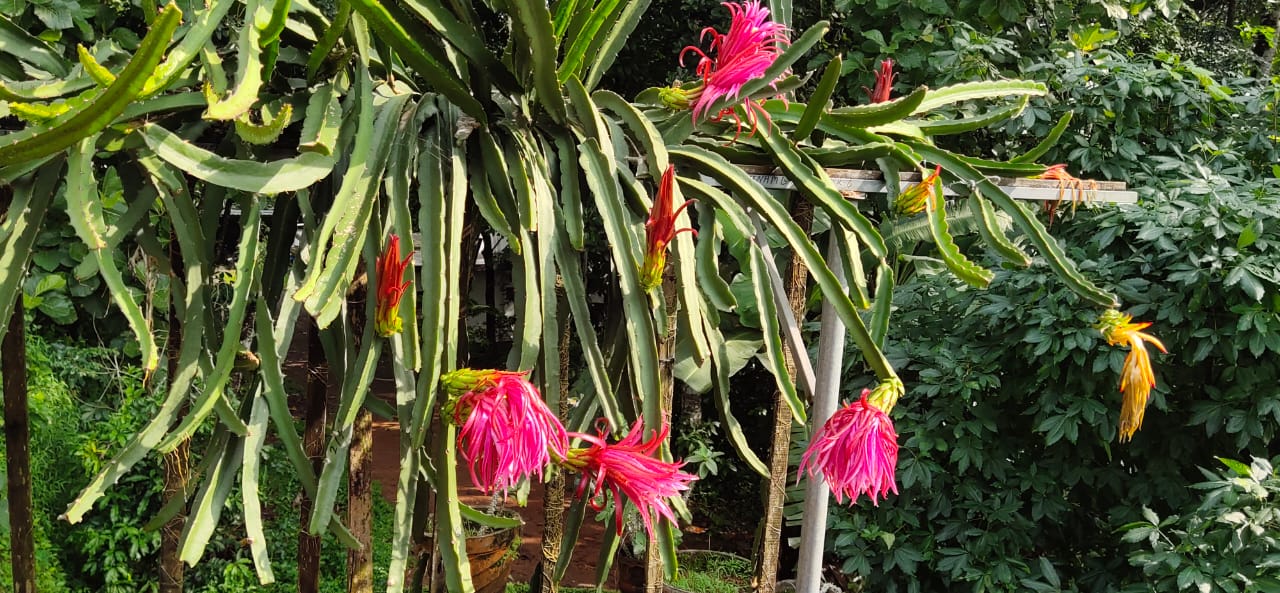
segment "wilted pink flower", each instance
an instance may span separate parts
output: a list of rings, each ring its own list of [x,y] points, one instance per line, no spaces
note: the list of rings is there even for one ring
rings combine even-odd
[[[890,492],[897,493],[894,477],[898,453],[897,436],[890,419],[886,413],[868,402],[870,391],[864,389],[860,400],[838,409],[816,434],[802,458],[799,471],[802,476],[806,471],[811,477],[821,474],[839,502],[843,504],[846,494],[852,503],[862,494],[866,493],[877,506],[879,497],[884,497]]]
[[[641,440],[644,432],[641,420],[637,420],[625,437],[616,443],[607,444],[604,429],[599,429],[596,436],[577,433],[571,434],[591,444],[587,449],[570,449],[565,465],[583,473],[575,496],[582,496],[589,486],[591,490],[589,504],[597,511],[604,507],[603,491],[607,487],[613,495],[617,533],[621,534],[623,527],[622,496],[634,504],[651,539],[653,538],[653,521],[656,515],[675,522],[676,518],[667,500],[688,489],[690,483],[696,480],[696,476],[680,471],[683,463],[666,462],[654,456],[670,430],[665,425],[647,441]]]
[[[535,387],[520,373],[463,369],[442,379],[446,385],[459,383],[462,376],[475,378],[472,388],[453,398],[446,407],[454,424],[460,426],[458,437],[460,451],[468,466],[473,484],[487,493],[510,488],[523,478],[541,472],[549,462],[565,458],[569,449],[566,430],[554,414],[549,410]]]
[[[702,79],[702,88],[690,94],[688,99],[692,101],[692,116],[696,120],[705,115],[712,115],[712,120],[718,120],[726,114],[736,115],[730,107],[713,115],[709,113],[711,105],[724,97],[737,98],[743,85],[764,75],[789,42],[785,25],[769,21],[770,11],[757,0],[748,0],[744,3],[728,2],[721,3],[731,12],[731,24],[727,34],[721,34],[712,27],[704,28],[701,36],[704,41],[708,34],[711,38],[709,50],[715,53],[714,59],[697,46],[686,46],[680,56],[682,66],[685,53],[692,52],[700,56],[696,71]],[[744,103],[753,133],[758,122],[757,113],[769,118],[761,106],[746,99]]]

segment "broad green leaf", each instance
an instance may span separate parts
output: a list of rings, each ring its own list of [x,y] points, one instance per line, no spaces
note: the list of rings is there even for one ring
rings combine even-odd
[[[43,167],[33,176],[17,180],[13,185],[11,202],[8,211],[0,221],[0,318],[10,320],[16,301],[22,292],[22,285],[32,253],[32,248],[41,229],[43,221],[55,196],[56,185],[61,179],[62,163],[60,160]],[[8,330],[8,323],[0,323],[0,340]]]
[[[1025,163],[1034,162],[1042,156],[1057,143],[1061,136],[1065,131],[1072,119],[1073,112],[1069,111],[1063,114],[1063,115],[1042,141],[1030,150],[1023,154],[1012,158],[1009,162],[1016,163]]]
[[[708,324],[705,332],[710,340],[712,372],[714,391],[713,398],[727,437],[740,458],[754,471],[765,478],[770,475],[768,468],[751,449],[740,424],[731,411],[730,404],[729,370],[731,363],[731,358],[727,350],[726,341],[718,328]]]
[[[993,276],[991,272],[972,262],[961,252],[950,234],[946,218],[945,201],[942,196],[941,180],[934,180],[933,192],[926,205],[927,217],[931,234],[936,247],[948,269],[958,278],[968,284],[977,288],[984,288],[988,286]]]
[[[439,62],[426,51],[415,39],[430,39],[430,34],[410,17],[402,13],[396,5],[373,0],[347,0],[358,14],[367,21],[369,27],[381,41],[391,46],[410,68],[425,79],[430,86],[445,96],[452,103],[482,124],[488,121],[482,105],[471,95],[465,84],[451,68]]]
[[[631,377],[638,394],[659,394],[659,385],[656,334],[646,301],[646,296],[640,285],[638,251],[632,232],[629,228],[628,214],[622,205],[616,179],[595,139],[587,139],[582,144],[580,162],[603,222],[619,283],[625,314],[625,325],[630,347],[627,352],[630,361]],[[646,426],[658,426],[662,424],[659,398],[651,395],[644,399]]]
[[[978,229],[987,245],[993,248],[1001,257],[1019,267],[1028,267],[1031,262],[1030,257],[1008,239],[1001,228],[996,218],[996,214],[990,203],[975,192],[968,197],[969,211],[975,214],[978,220]]]
[[[157,17],[136,53],[114,82],[93,100],[82,108],[57,119],[53,126],[43,131],[28,130],[0,137],[9,143],[0,147],[0,166],[35,160],[61,151],[101,131],[112,121],[138,96],[146,77],[156,66],[181,18],[181,11],[171,2]]]
[[[766,264],[763,253],[759,247],[753,244],[751,251],[751,281],[756,299],[760,325],[763,336],[765,366],[773,374],[778,389],[787,400],[794,420],[803,425],[806,421],[805,407],[799,396],[784,359],[783,344],[778,324],[778,314],[791,315],[790,311],[779,311],[775,304],[772,284],[766,270]]]
[[[241,463],[243,452],[243,442],[224,430],[218,429],[214,435],[212,444],[203,455],[216,460],[205,473],[204,480],[191,503],[180,538],[179,555],[182,561],[193,567],[199,561],[217,526],[218,521],[235,481],[234,476]]]
[[[220,97],[210,101],[204,115],[206,119],[227,121],[236,119],[249,110],[258,99],[258,94],[263,82],[262,44],[262,33],[258,27],[250,24],[262,20],[270,20],[273,6],[272,0],[245,0],[245,13],[250,22],[240,27],[236,59],[237,64],[236,85],[230,95],[224,98]],[[211,88],[206,85],[206,94],[211,93]]]
[[[0,52],[9,54],[50,74],[55,77],[62,78],[69,74],[71,65],[65,60],[51,47],[47,44],[4,16],[0,16]]]
[[[532,54],[532,75],[539,103],[556,123],[563,123],[567,117],[564,99],[556,70],[557,50],[557,41],[553,32],[551,16],[545,2],[513,2],[511,14],[515,27],[519,27],[529,45],[528,49]]]
[[[352,13],[351,2],[341,1],[337,5],[337,9],[332,22],[324,31],[313,47],[308,57],[306,65],[306,76],[308,81],[314,81],[322,65],[336,46],[345,32]]]
[[[232,372],[242,333],[250,296],[257,290],[261,271],[259,229],[262,205],[261,200],[250,198],[242,218],[241,234],[235,268],[235,282],[220,345],[216,354],[214,371],[204,377],[200,392],[192,401],[188,413],[166,438],[157,445],[157,449],[164,454],[171,451],[195,432],[206,417],[224,397],[224,388]],[[242,435],[248,430],[242,422],[231,422],[227,427],[238,435]],[[223,414],[224,423],[230,420]]]
[[[270,415],[278,440],[307,496],[314,499],[316,492],[316,475],[311,461],[305,452],[294,425],[294,419],[288,405],[288,393],[285,389],[281,361],[288,353],[286,341],[293,333],[298,316],[301,310],[301,304],[289,297],[287,292],[280,305],[279,322],[273,324],[267,304],[260,296],[257,301],[256,324],[259,343],[260,367],[264,388],[263,394],[267,402]],[[334,533],[347,548],[355,548],[360,545],[335,516],[329,524],[329,532]],[[291,274],[291,281],[296,279],[297,274]]]
[[[457,48],[475,67],[474,73],[480,73],[493,79],[497,86],[509,93],[519,92],[520,86],[514,75],[510,71],[486,46],[484,40],[473,26],[463,23],[438,0],[401,0],[405,6],[433,28],[441,38]]]
[[[312,92],[309,99],[302,130],[300,134],[298,151],[303,152],[313,152],[325,156],[332,155],[337,142],[341,126],[342,112],[337,91],[332,84],[323,84]]]
[[[331,427],[329,441],[326,447],[323,466],[317,480],[317,487],[307,532],[320,535],[331,522],[339,485],[345,475],[349,449],[352,439],[354,423],[370,387],[384,340],[380,339],[374,331],[375,323],[366,323],[361,337],[359,353],[343,375],[338,409]],[[371,239],[365,245],[365,259],[367,267],[373,267],[377,248]],[[375,317],[376,299],[365,299],[365,320]]]
[[[1014,104],[991,110],[976,116],[953,119],[931,120],[907,120],[903,123],[912,124],[926,136],[952,135],[985,128],[1017,116],[1024,110],[1030,100],[1027,96],[1023,96]]]
[[[439,447],[433,457],[437,471],[435,515],[436,519],[435,540],[441,555],[445,584],[449,592],[456,593],[474,593],[469,560],[466,552],[465,537],[459,500],[457,474],[456,429],[451,423],[444,423]]]
[[[714,178],[739,198],[745,201],[779,231],[805,263],[821,289],[825,298],[829,300],[850,332],[868,364],[881,380],[897,379],[897,374],[871,338],[862,320],[832,271],[808,237],[790,217],[788,213],[753,180],[742,171],[714,154],[695,148],[685,147],[670,151],[673,157]]]
[[[168,211],[174,216],[174,227],[183,250],[186,269],[184,282],[182,336],[176,374],[169,378],[167,395],[148,423],[114,456],[71,503],[61,517],[72,525],[78,523],[99,498],[153,448],[159,443],[177,417],[179,408],[186,402],[201,359],[205,355],[204,348],[205,294],[204,285],[206,270],[199,255],[199,243],[192,242],[192,236],[199,225],[193,220],[194,210],[189,193],[170,191],[170,183],[161,183],[159,177],[152,176]]]
[[[596,36],[587,52],[592,58],[588,74],[584,82],[587,89],[594,89],[611,66],[650,5],[651,0],[627,0],[623,5],[623,9],[613,21],[604,36]]]
[[[1011,216],[1015,224],[1038,250],[1052,269],[1070,289],[1091,302],[1104,307],[1118,307],[1119,303],[1115,296],[1097,286],[1081,274],[1053,237],[1048,234],[1043,225],[1007,194],[977,170],[949,152],[925,144],[907,143],[911,147],[927,160],[942,165],[945,172],[975,185],[976,189]]]
[[[165,90],[178,79],[206,45],[232,6],[238,3],[234,0],[209,0],[194,19],[190,27],[186,29],[180,42],[169,51],[165,60],[148,73],[148,77],[140,94],[140,98],[149,98]]]
[[[408,95],[401,94],[375,99],[367,69],[362,62],[357,80],[357,127],[348,167],[314,244],[317,250],[305,280],[293,298],[305,301],[307,310],[315,317],[320,327],[327,327],[337,316],[345,299],[346,289],[354,279],[358,253],[364,245],[377,196],[377,190],[393,141],[385,140],[394,138]],[[367,59],[367,43],[359,42],[362,60]],[[356,34],[357,39],[367,42],[366,36]],[[385,139],[375,143],[375,139]]]
[[[817,124],[821,116],[826,110],[831,97],[840,78],[843,62],[842,56],[837,55],[828,63],[814,92],[809,99],[799,121],[790,136],[792,141],[798,143],[807,141]],[[790,0],[774,0],[780,2],[785,1],[789,4]]]
[[[590,47],[607,23],[616,20],[621,2],[617,0],[602,0],[592,8],[590,1],[580,10],[578,20],[581,24],[577,27],[571,27],[569,19],[558,19],[563,23],[567,33],[568,48],[557,72],[558,79],[562,84],[575,75],[581,78],[583,66]]]
[[[105,238],[107,230],[99,197],[98,186],[93,171],[93,149],[97,135],[82,140],[71,152],[68,160],[67,189],[65,193],[67,204],[67,213],[78,236],[89,248],[89,252],[109,290],[113,300],[124,315],[139,343],[144,371],[148,377],[157,368],[159,357],[158,350],[147,318],[131,290],[125,283],[110,247]]]
[[[258,480],[260,455],[263,450],[269,417],[266,399],[260,388],[253,398],[248,426],[250,430],[243,444],[244,451],[241,475],[241,490],[245,527],[251,555],[260,584],[265,585],[273,583],[274,579],[267,550],[267,544],[261,509]]]
[[[883,240],[873,224],[859,212],[855,204],[841,195],[823,168],[809,157],[798,151],[792,142],[780,134],[771,132],[761,135],[761,139],[782,171],[796,186],[802,195],[816,206],[823,208],[846,227],[855,232],[876,258],[883,258],[887,252]]]
[[[1012,96],[1043,96],[1047,94],[1047,87],[1041,82],[1015,80],[983,81],[962,83],[928,91],[926,98],[911,112],[914,114],[925,113],[942,106],[971,100]]]
[[[270,195],[307,188],[330,174],[336,159],[332,156],[308,152],[293,158],[264,162],[224,158],[187,142],[157,124],[150,124],[143,127],[141,131],[148,147],[169,164],[196,178],[224,187],[243,191]]]
[[[899,121],[917,111],[929,93],[928,87],[920,86],[907,95],[886,102],[855,106],[835,108],[822,117],[841,126],[857,128],[864,128],[884,125]]]

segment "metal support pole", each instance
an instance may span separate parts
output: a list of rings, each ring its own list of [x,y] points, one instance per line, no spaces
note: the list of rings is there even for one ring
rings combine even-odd
[[[829,299],[824,299],[822,307],[816,380],[810,424],[816,432],[833,414],[838,406],[840,374],[843,364],[846,330]],[[822,581],[822,563],[829,494],[825,481],[820,478],[809,478],[806,483],[796,584],[796,593],[819,593]],[[843,289],[847,289],[837,240],[833,234],[829,239],[827,262]]]

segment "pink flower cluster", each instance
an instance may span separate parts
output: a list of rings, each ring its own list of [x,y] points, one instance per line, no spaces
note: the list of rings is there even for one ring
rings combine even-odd
[[[525,373],[490,370],[461,369],[447,374],[440,380],[450,398],[445,405],[446,416],[459,428],[458,439],[460,453],[467,464],[473,484],[487,493],[511,488],[524,478],[540,473],[552,462],[584,474],[577,489],[580,497],[590,485],[592,507],[603,508],[602,495],[606,489],[613,494],[619,534],[622,528],[622,508],[624,500],[636,505],[649,533],[653,533],[653,516],[676,520],[667,500],[685,490],[696,477],[681,471],[682,463],[667,462],[654,456],[669,432],[666,426],[644,441],[642,425],[638,421],[623,439],[615,443],[608,443],[602,428],[597,435],[570,434],[545,404],[537,390],[525,377]],[[590,445],[585,448],[569,449],[569,436],[583,439]]]
[[[520,373],[492,371],[455,399],[452,405],[452,420],[460,429],[458,436],[461,454],[467,463],[473,483],[487,493],[509,489],[525,477],[542,472],[544,467],[555,458],[564,460],[568,449],[568,438],[564,427],[546,405],[535,387]]]
[[[871,390],[864,390],[859,401],[851,403],[836,411],[815,435],[803,457],[799,470],[801,476],[807,472],[811,477],[822,476],[841,504],[846,496],[853,502],[864,493],[878,506],[878,497],[885,497],[890,492],[897,494],[895,471],[898,455],[897,435],[887,413],[867,401]]]
[[[695,70],[702,80],[702,87],[694,99],[692,114],[694,120],[710,115],[714,121],[734,112],[731,107],[714,114],[710,113],[711,106],[722,98],[737,98],[745,83],[763,76],[789,43],[786,26],[770,20],[770,11],[757,0],[749,0],[743,3],[724,2],[732,17],[729,32],[722,34],[712,27],[703,28],[701,39],[712,38],[708,51],[715,54],[714,58],[697,46],[687,46],[680,54],[681,65],[686,52],[701,56]],[[767,119],[762,107],[751,102],[749,98],[744,101],[748,119],[754,132],[757,122],[757,111]]]
[[[636,505],[646,530],[652,535],[654,518],[663,517],[675,523],[676,518],[667,500],[687,490],[696,477],[680,470],[684,463],[665,462],[654,456],[669,432],[665,425],[647,440],[643,439],[644,430],[641,421],[637,420],[625,437],[616,443],[610,444],[605,440],[605,431],[601,429],[596,436],[577,433],[572,434],[590,444],[588,448],[570,450],[568,465],[576,468],[583,474],[575,496],[581,496],[590,488],[590,505],[597,511],[604,508],[602,494],[606,488],[613,494],[616,528],[621,535],[623,527],[623,510],[621,501],[625,498]]]

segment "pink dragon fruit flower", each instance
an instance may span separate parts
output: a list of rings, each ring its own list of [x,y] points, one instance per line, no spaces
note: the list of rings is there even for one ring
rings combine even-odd
[[[812,478],[821,474],[841,505],[846,495],[854,503],[864,492],[878,507],[878,498],[887,496],[890,491],[896,494],[895,471],[898,455],[897,435],[887,413],[867,398],[873,392],[863,389],[860,400],[838,409],[816,434],[802,458],[799,470],[801,476],[807,472]],[[890,403],[878,398],[881,407]]]
[[[541,473],[550,462],[566,459],[568,451],[568,439],[566,429],[546,405],[537,390],[525,377],[526,373],[489,370],[462,369],[445,375],[442,380],[450,399],[445,405],[445,416],[460,428],[457,439],[460,451],[469,468],[472,483],[487,493],[509,489],[525,477]]]
[[[708,50],[715,53],[714,59],[696,45],[686,46],[679,55],[682,67],[685,54],[691,52],[701,56],[695,70],[702,80],[701,87],[692,90],[666,89],[663,95],[671,106],[692,105],[692,116],[695,121],[709,114],[712,121],[718,121],[726,115],[732,115],[737,122],[740,133],[742,123],[733,108],[726,108],[710,115],[710,107],[722,98],[737,98],[744,84],[763,76],[789,43],[786,26],[769,20],[770,11],[757,0],[748,0],[744,3],[728,2],[722,3],[731,13],[731,23],[728,33],[722,34],[711,27],[703,28],[701,39],[712,38]],[[752,134],[756,131],[761,116],[768,122],[768,116],[763,107],[747,98],[743,102]]]
[[[569,449],[565,465],[582,473],[575,496],[581,497],[590,488],[589,504],[597,511],[602,510],[605,504],[604,489],[608,489],[613,495],[617,533],[621,535],[623,528],[623,497],[635,505],[651,541],[654,537],[653,522],[655,518],[664,517],[673,522],[677,520],[667,500],[680,495],[698,477],[680,470],[684,462],[666,462],[654,456],[667,435],[670,427],[664,426],[648,440],[643,440],[644,429],[641,421],[637,420],[625,437],[613,444],[607,443],[602,421],[598,426],[596,436],[576,433],[570,435],[588,442],[589,447]]]

